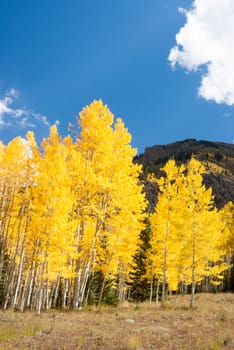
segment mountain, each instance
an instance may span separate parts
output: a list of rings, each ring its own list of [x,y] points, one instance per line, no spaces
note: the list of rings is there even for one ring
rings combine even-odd
[[[206,165],[207,172],[203,175],[204,183],[207,187],[212,187],[216,206],[220,209],[229,201],[234,201],[234,144],[230,144],[218,142],[212,142],[203,140],[199,141],[195,139],[188,139],[176,142],[166,145],[156,145],[145,149],[144,153],[135,157],[135,162],[143,165],[143,172],[142,179],[145,185],[145,191],[152,210],[155,205],[157,198],[158,189],[156,185],[148,182],[146,177],[150,173],[155,173],[159,178],[162,174],[160,170],[169,159],[175,159],[178,164],[184,163],[189,160],[192,156],[201,161]]]

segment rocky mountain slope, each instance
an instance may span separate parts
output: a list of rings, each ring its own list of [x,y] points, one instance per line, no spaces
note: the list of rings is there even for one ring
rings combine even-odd
[[[222,208],[228,201],[234,201],[234,144],[230,144],[218,142],[200,141],[193,139],[188,139],[186,140],[177,142],[166,145],[157,145],[146,148],[143,154],[136,156],[135,162],[143,165],[143,174],[142,179],[145,185],[145,190],[150,203],[151,208],[153,208],[156,202],[158,189],[155,185],[148,182],[146,177],[150,173],[156,173],[157,176],[160,176],[160,170],[169,159],[175,159],[178,164],[184,163],[190,159],[192,155],[197,159],[201,160],[206,166],[207,172],[204,176],[204,182],[207,187],[212,187],[215,199],[215,203],[218,208]]]

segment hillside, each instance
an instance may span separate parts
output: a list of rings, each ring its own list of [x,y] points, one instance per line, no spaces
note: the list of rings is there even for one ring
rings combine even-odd
[[[145,190],[152,209],[155,204],[157,193],[157,187],[147,181],[147,175],[152,172],[159,176],[161,167],[170,159],[175,159],[178,164],[184,163],[191,158],[192,155],[203,162],[206,166],[207,172],[204,176],[204,182],[207,187],[212,187],[215,199],[215,203],[218,208],[222,208],[228,201],[234,201],[234,144],[230,144],[218,142],[200,141],[193,139],[188,139],[181,141],[165,145],[156,145],[145,149],[144,153],[135,158],[135,162],[143,165],[143,180],[145,184]]]

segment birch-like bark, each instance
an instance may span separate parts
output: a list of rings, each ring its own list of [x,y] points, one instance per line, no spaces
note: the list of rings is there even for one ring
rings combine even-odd
[[[153,284],[154,278],[153,273],[151,277],[150,288],[150,294],[149,305],[151,308],[152,304],[153,290]]]
[[[98,308],[99,310],[102,302],[102,301],[104,289],[105,288],[106,278],[104,274],[103,278],[100,291],[99,295],[98,304]]]
[[[162,290],[162,297],[161,302],[163,307],[164,306],[166,302],[166,291],[167,275],[167,271],[168,249],[167,245],[168,243],[169,233],[170,225],[168,221],[167,220],[166,236],[165,238],[166,246],[164,250],[163,270]]]
[[[160,284],[160,280],[159,277],[157,281],[156,296],[156,300],[155,301],[157,307],[159,303],[159,290]]]

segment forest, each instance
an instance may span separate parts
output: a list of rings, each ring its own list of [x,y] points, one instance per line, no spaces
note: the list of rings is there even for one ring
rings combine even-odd
[[[190,294],[190,308],[195,307],[195,292],[214,292],[231,290],[233,281],[234,229],[233,225],[234,205],[231,201],[220,209],[215,208],[212,190],[204,185],[202,176],[206,171],[205,165],[194,156],[184,164],[178,164],[171,158],[158,174],[149,174],[147,181],[158,184],[159,192],[155,207],[151,210],[146,199],[141,178],[142,166],[133,162],[137,152],[131,145],[131,136],[120,117],[115,120],[107,106],[100,101],[94,101],[80,112],[76,126],[70,126],[72,136],[61,137],[55,125],[51,127],[49,136],[38,146],[32,131],[28,132],[25,138],[17,137],[11,140],[8,145],[0,144],[0,305],[3,310],[10,308],[16,310],[34,310],[38,313],[54,308],[75,309],[88,304],[100,305],[104,303],[114,304],[124,300],[143,300],[147,298],[165,304],[169,295],[177,293]]]

